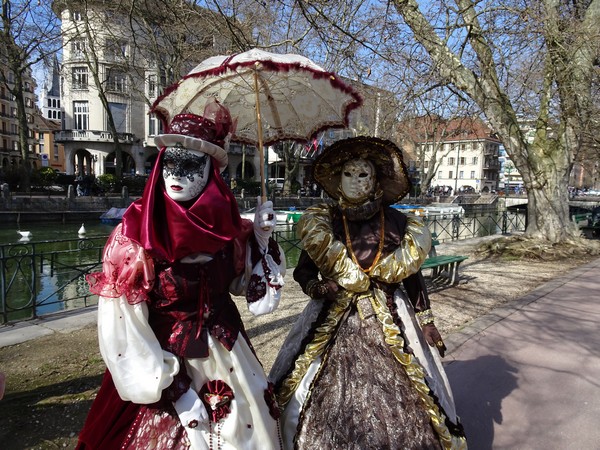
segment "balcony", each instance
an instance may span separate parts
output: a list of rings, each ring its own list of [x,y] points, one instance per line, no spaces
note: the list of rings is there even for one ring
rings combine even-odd
[[[62,130],[55,133],[55,142],[59,143],[72,142],[99,142],[110,143],[114,142],[113,135],[111,132],[107,131],[83,130]],[[134,134],[130,133],[119,133],[118,138],[120,143],[129,144],[133,144],[134,140]]]

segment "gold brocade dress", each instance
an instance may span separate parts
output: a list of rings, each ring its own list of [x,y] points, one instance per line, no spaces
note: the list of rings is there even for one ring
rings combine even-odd
[[[347,223],[346,231],[338,206],[319,205],[308,209],[297,227],[304,249],[293,275],[306,293],[309,282],[318,278],[334,280],[341,288],[334,302],[321,299],[312,299],[290,332],[271,370],[270,378],[275,384],[279,403],[283,410],[281,421],[285,447],[289,449],[415,449],[466,448],[466,442],[456,414],[451,392],[438,355],[425,343],[414,313],[429,308],[429,301],[420,268],[427,255],[431,242],[429,231],[423,223],[389,207],[369,219]],[[367,274],[362,268],[370,268]]]

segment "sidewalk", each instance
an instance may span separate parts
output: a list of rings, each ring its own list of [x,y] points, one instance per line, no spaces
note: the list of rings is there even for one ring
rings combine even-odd
[[[558,279],[548,282],[509,307],[496,309],[493,313],[479,319],[461,333],[454,333],[445,340],[451,352],[445,359],[446,370],[453,389],[457,409],[466,431],[469,448],[475,450],[498,449],[543,450],[548,449],[575,450],[600,448],[600,427],[598,421],[600,408],[600,258]]]
[[[0,348],[7,346],[18,344],[52,334],[56,332],[61,332],[65,333],[77,330],[96,323],[97,317],[97,307],[89,307],[81,309],[50,315],[41,318],[28,321],[19,322],[13,325],[0,326]]]

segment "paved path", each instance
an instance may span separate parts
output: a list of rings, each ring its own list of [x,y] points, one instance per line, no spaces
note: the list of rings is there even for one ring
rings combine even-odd
[[[452,353],[445,360],[447,373],[452,386],[458,411],[464,425],[470,449],[479,450],[493,449],[528,450],[585,450],[600,449],[600,307],[600,258],[542,286],[519,300],[517,305],[499,309],[475,322],[461,333],[454,333],[445,340]]]

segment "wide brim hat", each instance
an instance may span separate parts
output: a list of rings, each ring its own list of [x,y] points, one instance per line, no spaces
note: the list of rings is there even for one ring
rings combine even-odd
[[[207,154],[216,160],[220,173],[228,166],[228,141],[235,128],[235,122],[232,118],[228,109],[213,98],[205,106],[203,116],[189,113],[182,113],[175,115],[169,125],[167,133],[155,136],[155,144],[159,147],[167,147],[180,146],[192,151],[201,152]]]
[[[408,194],[411,188],[411,184],[401,150],[396,144],[390,141],[374,137],[360,136],[337,141],[325,149],[315,160],[313,166],[313,175],[316,182],[332,199],[339,200],[340,195],[341,175],[344,164],[348,161],[361,158],[372,162],[375,167],[378,182],[383,194],[382,199],[383,204],[394,204]]]
[[[201,152],[210,156],[216,161],[221,173],[228,166],[228,155],[224,148],[202,139],[179,134],[163,134],[155,136],[155,144],[159,147],[173,147],[180,146],[191,151]]]

